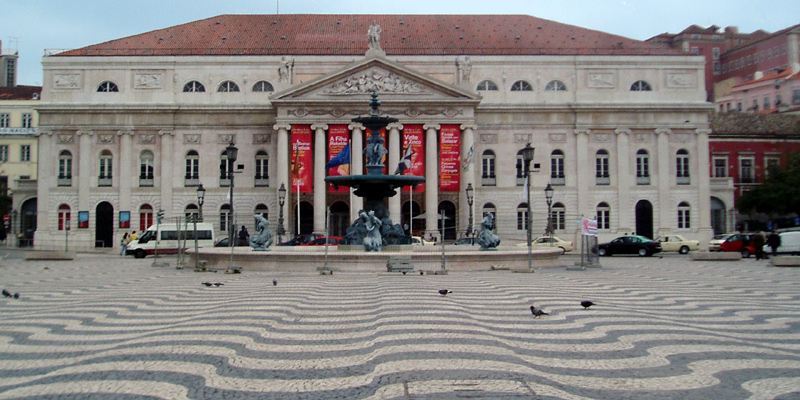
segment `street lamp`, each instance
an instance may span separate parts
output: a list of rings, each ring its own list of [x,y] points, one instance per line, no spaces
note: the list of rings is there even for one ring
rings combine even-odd
[[[465,188],[467,202],[469,207],[469,215],[468,226],[466,234],[469,238],[472,234],[473,226],[473,211],[472,207],[474,202],[474,189],[471,183],[468,183],[466,190]]]
[[[197,198],[199,206],[199,214],[193,214],[193,228],[194,248],[195,250],[194,255],[195,259],[194,264],[195,273],[200,271],[199,264],[199,259],[197,229],[197,225],[198,219],[202,220],[202,206],[204,201],[205,191],[204,187],[200,184],[197,189]]]
[[[197,218],[199,222],[203,222],[203,209],[204,199],[206,191],[206,190],[201,183],[198,187],[197,190],[197,197],[199,209],[199,214]]]
[[[546,236],[552,236],[552,217],[551,210],[553,194],[554,191],[550,183],[548,183],[544,191],[545,192],[546,202],[548,208],[547,213],[547,217]]]
[[[282,243],[282,237],[285,233],[284,222],[284,213],[283,208],[285,204],[287,190],[283,182],[278,190],[279,214],[279,218],[277,231],[278,239],[278,243]]]
[[[531,185],[530,170],[530,164],[534,157],[535,148],[531,146],[528,142],[522,152],[522,156],[524,161],[525,175],[527,186],[526,185],[527,207],[526,225],[527,231],[528,264],[529,271],[533,271],[532,258],[532,237],[531,210],[530,189]]]
[[[228,179],[230,180],[229,191],[229,208],[228,239],[231,251],[230,262],[230,268],[233,269],[233,253],[235,242],[234,208],[233,194],[234,188],[234,174],[233,167],[238,155],[238,150],[232,142],[226,147],[225,151],[227,159],[227,167]]]

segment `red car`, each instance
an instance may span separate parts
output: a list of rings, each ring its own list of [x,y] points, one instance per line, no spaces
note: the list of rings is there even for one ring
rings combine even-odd
[[[315,246],[334,245],[338,245],[344,243],[344,238],[340,236],[320,236],[306,243],[300,244],[300,246]]]
[[[726,238],[726,240],[720,244],[719,251],[726,252],[740,252],[743,258],[747,258],[754,253],[755,255],[756,247],[752,238],[752,234],[740,233],[733,234]]]

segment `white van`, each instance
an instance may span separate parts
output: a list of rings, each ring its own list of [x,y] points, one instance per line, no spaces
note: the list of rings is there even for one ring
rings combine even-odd
[[[179,228],[176,223],[167,223],[158,225],[159,233],[159,239],[157,244],[156,237],[156,224],[150,227],[138,237],[138,240],[131,241],[128,245],[126,255],[132,255],[136,258],[143,258],[148,255],[152,255],[156,250],[156,242],[158,254],[176,254],[181,247],[190,248],[194,248],[194,224],[181,224]],[[197,230],[198,247],[213,247],[215,239],[214,231],[212,223],[197,223],[196,232]]]
[[[780,240],[781,238],[780,245],[776,250],[777,254],[791,254],[800,255],[800,231],[779,232]],[[767,245],[763,245],[763,251],[767,254],[771,254],[771,248]]]

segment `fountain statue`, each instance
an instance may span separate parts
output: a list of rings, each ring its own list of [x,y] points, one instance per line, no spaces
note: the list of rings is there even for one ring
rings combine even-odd
[[[481,229],[477,237],[477,241],[480,246],[481,250],[485,250],[494,249],[500,244],[500,240],[499,236],[495,234],[492,230],[494,226],[494,216],[490,213],[486,213],[483,220],[481,224]]]
[[[273,242],[272,236],[268,227],[269,222],[260,214],[255,214],[256,224],[256,234],[250,238],[250,245],[254,251],[267,251]]]
[[[371,96],[369,116],[353,118],[352,121],[363,124],[370,133],[364,151],[367,173],[363,175],[339,176],[326,177],[325,181],[336,186],[346,186],[353,187],[355,195],[364,198],[364,210],[359,212],[359,216],[347,230],[345,236],[345,243],[352,245],[363,245],[366,251],[381,251],[383,245],[394,244],[410,244],[410,237],[406,235],[401,226],[393,223],[383,200],[397,194],[395,189],[404,186],[414,186],[425,181],[424,177],[408,175],[387,175],[383,174],[385,156],[387,152],[384,139],[380,136],[380,130],[398,119],[386,116],[381,116],[379,110],[380,103],[377,92],[373,92]]]

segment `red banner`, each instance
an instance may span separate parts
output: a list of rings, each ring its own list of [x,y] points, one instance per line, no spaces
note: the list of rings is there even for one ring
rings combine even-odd
[[[344,150],[349,145],[349,132],[348,125],[344,124],[330,124],[328,131],[328,161],[334,160],[338,155],[340,159],[345,156],[347,162],[339,164],[345,160],[338,160],[338,165],[328,169],[327,176],[346,176],[350,175],[350,160],[349,153],[350,149]],[[333,184],[328,184],[328,193],[348,193],[350,189],[346,186],[339,186],[337,189]],[[348,154],[342,153],[344,151]]]
[[[381,128],[379,134],[383,140],[383,144],[386,148],[388,155],[389,147],[385,128]],[[372,132],[368,129],[364,133],[364,141],[363,139],[364,149],[368,144],[368,139],[372,136]],[[387,165],[387,155],[383,155],[382,162],[384,166],[383,170],[383,174],[388,174],[389,165]],[[364,157],[364,174],[368,173],[367,172],[366,165],[367,162],[366,157]]]
[[[291,154],[290,153],[291,163],[292,186],[289,191],[295,194],[298,190],[298,184],[300,193],[311,193],[313,190],[313,165],[312,142],[312,133],[310,125],[292,125],[290,142]]]
[[[439,184],[441,192],[458,192],[460,189],[460,158],[461,132],[458,124],[441,124],[439,146],[440,155],[439,178]]]
[[[410,159],[404,172],[403,175],[425,176],[425,137],[423,125],[412,124],[404,125],[402,133],[402,143],[400,157],[400,163],[406,162],[406,159]],[[417,185],[414,189],[414,192],[421,193],[425,191],[425,183]],[[407,186],[403,188],[403,192],[409,192],[411,188]]]

